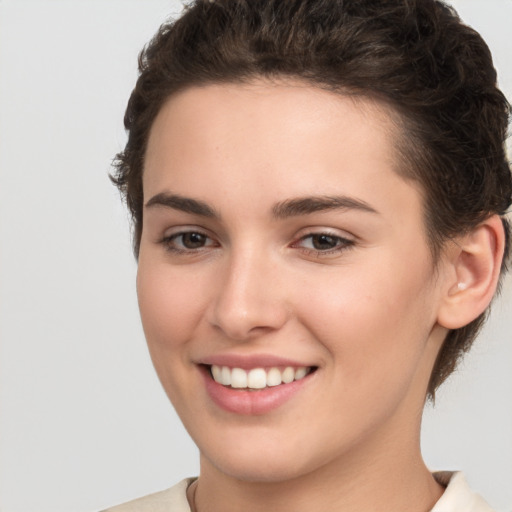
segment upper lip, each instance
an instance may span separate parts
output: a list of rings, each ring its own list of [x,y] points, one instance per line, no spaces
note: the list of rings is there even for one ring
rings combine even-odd
[[[296,368],[301,367],[311,367],[311,364],[307,364],[283,357],[267,354],[239,355],[241,354],[218,354],[214,355],[208,356],[196,361],[200,364],[211,366],[211,365],[231,367],[232,368],[239,368],[249,370],[249,369],[265,367],[292,367]]]

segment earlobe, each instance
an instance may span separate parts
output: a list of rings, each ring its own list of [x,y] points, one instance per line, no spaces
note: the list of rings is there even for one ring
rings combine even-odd
[[[469,233],[453,241],[453,248],[449,252],[448,264],[450,268],[446,275],[445,289],[438,314],[438,323],[447,329],[457,329],[466,325],[483,313],[490,303],[495,293],[499,277],[504,250],[505,238],[503,223],[498,215],[493,215],[475,228]]]

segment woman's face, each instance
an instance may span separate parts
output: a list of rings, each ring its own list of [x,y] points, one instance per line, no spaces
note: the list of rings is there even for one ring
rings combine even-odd
[[[145,205],[137,285],[142,320],[152,359],[164,388],[202,454],[202,467],[248,480],[279,481],[337,465],[371,463],[376,457],[394,454],[395,460],[418,442],[420,417],[430,372],[445,331],[435,323],[443,289],[443,266],[435,276],[423,224],[421,197],[414,185],[398,176],[393,142],[397,132],[385,109],[365,99],[355,100],[299,83],[272,84],[262,81],[251,84],[214,85],[189,89],[169,99],[157,117],[150,133],[143,180]]]

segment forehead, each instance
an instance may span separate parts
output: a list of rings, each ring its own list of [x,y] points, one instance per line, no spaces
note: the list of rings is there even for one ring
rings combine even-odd
[[[343,95],[318,88],[302,82],[271,82],[263,80],[246,84],[223,84],[189,88],[169,98],[154,121],[149,138],[143,179],[145,200],[155,194],[166,191],[218,202],[229,192],[242,198],[239,207],[243,210],[245,200],[269,207],[287,198],[313,195],[350,194],[368,202],[383,203],[399,190],[406,195],[417,196],[417,191],[396,172],[399,160],[395,144],[400,134],[394,113],[386,106],[369,98]]]
[[[349,146],[368,154],[367,139],[372,138],[381,151],[380,158],[385,158],[394,168],[397,161],[395,143],[401,136],[397,113],[388,105],[368,97],[335,93],[301,81],[283,80],[271,81],[261,79],[245,83],[210,84],[198,87],[191,87],[171,96],[160,110],[151,128],[144,168],[151,167],[151,160],[155,152],[165,148],[176,157],[180,147],[185,151],[192,137],[197,158],[211,149],[222,150],[225,146],[235,151],[239,146],[281,147],[283,161],[288,155],[284,151],[295,144],[300,145],[308,138],[317,145],[318,149],[325,150],[330,143],[340,151]],[[314,135],[320,135],[325,147],[320,148]],[[302,152],[307,148],[301,145]]]
[[[191,86],[172,95],[164,103],[155,119],[150,135],[155,131],[153,127],[171,116],[176,116],[186,110],[188,120],[193,121],[196,127],[200,127],[199,119],[193,116],[198,113],[206,122],[211,121],[215,115],[219,122],[223,119],[238,120],[250,127],[257,128],[257,121],[267,122],[268,118],[279,117],[284,121],[288,118],[295,123],[300,120],[307,125],[314,120],[333,120],[341,110],[346,116],[346,105],[350,104],[361,115],[370,119],[373,125],[386,131],[391,141],[394,135],[400,135],[400,115],[392,106],[375,98],[360,94],[337,92],[325,89],[302,80],[282,79],[269,80],[265,79],[252,79],[251,81]],[[291,111],[295,112],[295,116],[291,116]],[[338,115],[337,123],[341,120]]]

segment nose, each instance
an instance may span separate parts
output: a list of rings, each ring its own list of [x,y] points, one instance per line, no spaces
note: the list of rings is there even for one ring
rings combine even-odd
[[[288,318],[290,309],[286,302],[286,293],[282,283],[278,276],[277,264],[259,251],[254,250],[232,255],[224,261],[222,270],[217,277],[217,283],[215,297],[211,304],[210,313],[210,323],[217,329],[221,330],[227,338],[238,341],[245,341],[279,329],[285,324]]]

